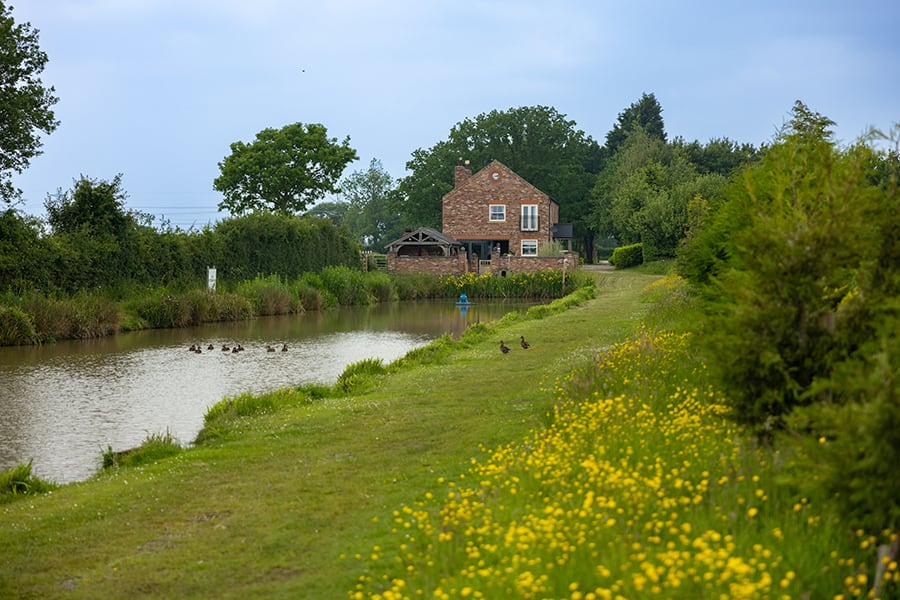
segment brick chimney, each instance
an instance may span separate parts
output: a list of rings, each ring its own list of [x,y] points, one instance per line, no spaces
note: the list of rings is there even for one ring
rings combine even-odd
[[[469,167],[469,160],[463,161],[462,157],[460,156],[454,172],[454,187],[458,187],[466,181],[472,174],[472,173]]]

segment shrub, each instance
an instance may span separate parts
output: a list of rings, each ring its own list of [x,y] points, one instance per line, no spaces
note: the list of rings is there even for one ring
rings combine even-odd
[[[325,289],[334,296],[339,305],[368,305],[374,303],[374,298],[367,288],[363,273],[345,266],[332,266],[322,270],[320,275]]]
[[[388,302],[396,300],[398,296],[394,288],[391,278],[385,273],[378,271],[373,271],[365,274],[364,278],[370,294],[379,302]]]
[[[13,345],[34,344],[39,342],[31,317],[20,308],[0,305],[0,345]]]
[[[313,286],[303,279],[291,283],[291,294],[295,301],[294,312],[311,311],[321,310],[326,304],[326,297],[323,291]]]
[[[428,299],[451,296],[443,284],[442,279],[433,275],[412,273],[410,274],[401,274],[392,276],[392,280],[399,300],[409,300]]]
[[[617,247],[613,252],[609,260],[609,262],[619,268],[626,268],[636,266],[642,264],[643,260],[643,245],[640,243]]]
[[[246,298],[252,305],[256,314],[266,316],[287,314],[294,311],[296,304],[293,300],[293,295],[290,287],[283,283],[280,277],[276,275],[265,277],[258,276],[252,280],[240,283],[237,287],[237,293]]]
[[[22,308],[33,317],[34,329],[39,338],[43,342],[50,342],[70,337],[72,326],[70,318],[70,312],[65,302],[51,299],[38,294],[29,294],[22,300]]]

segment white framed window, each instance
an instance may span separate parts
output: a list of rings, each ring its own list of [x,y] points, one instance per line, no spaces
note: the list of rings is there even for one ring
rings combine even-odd
[[[526,204],[521,206],[521,231],[538,231],[538,205],[534,204]]]
[[[495,222],[500,221],[506,221],[506,209],[505,205],[501,204],[491,204],[489,207],[489,221]]]
[[[537,240],[521,240],[521,256],[537,256],[538,242]]]

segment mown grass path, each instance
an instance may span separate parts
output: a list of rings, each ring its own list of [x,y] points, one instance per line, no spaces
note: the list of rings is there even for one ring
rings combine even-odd
[[[457,478],[480,451],[519,438],[542,422],[551,405],[553,382],[632,331],[647,308],[639,302],[641,289],[655,277],[634,273],[599,274],[599,297],[581,306],[541,320],[519,320],[499,327],[482,342],[454,353],[440,364],[414,367],[386,377],[373,390],[357,396],[316,401],[248,420],[241,432],[150,467],[122,471],[66,486],[48,496],[0,505],[0,597],[35,598],[227,597],[346,598],[356,579],[357,561],[340,558],[368,552],[382,540],[391,539],[391,511],[420,497],[439,477]],[[498,348],[501,338],[513,350],[504,356]],[[520,334],[532,343],[527,351],[518,346]]]

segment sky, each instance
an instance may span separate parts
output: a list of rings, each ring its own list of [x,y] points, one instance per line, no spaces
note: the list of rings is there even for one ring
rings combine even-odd
[[[620,113],[646,93],[654,94],[662,107],[667,136],[705,143],[717,137],[757,145],[771,141],[785,123],[796,100],[836,122],[836,139],[849,144],[873,126],[887,131],[900,120],[900,3],[895,0],[807,1],[541,0],[5,0],[17,23],[30,22],[49,61],[41,77],[60,99],[53,109],[61,125],[43,140],[43,151],[14,182],[25,193],[21,211],[43,218],[47,195],[70,189],[80,176],[107,181],[121,173],[127,209],[142,211],[183,229],[200,228],[229,217],[216,209],[223,196],[212,187],[233,141],[252,142],[259,131],[295,123],[321,123],[339,142],[348,136],[359,157],[343,174],[366,170],[373,158],[394,178],[404,177],[412,153],[446,140],[453,125],[491,111],[530,106],[551,106],[601,144]]]

